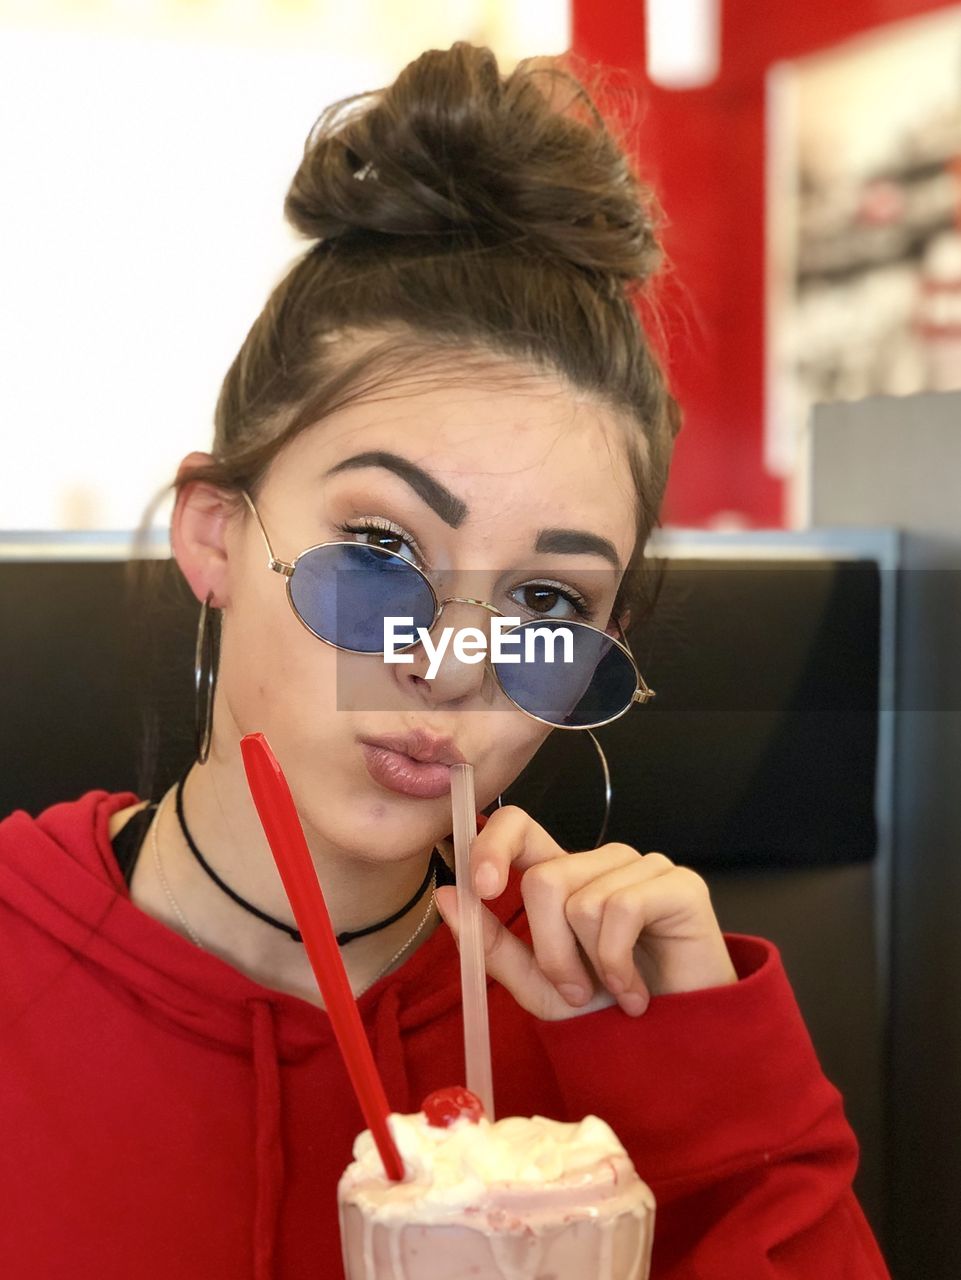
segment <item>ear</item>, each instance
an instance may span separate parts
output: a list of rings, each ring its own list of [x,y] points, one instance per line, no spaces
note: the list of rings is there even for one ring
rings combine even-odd
[[[630,625],[631,615],[630,609],[626,609],[618,613],[612,615],[609,623],[606,629],[607,633],[612,635],[616,638],[621,639],[618,623],[625,634],[625,636]]]
[[[235,508],[231,493],[204,481],[191,481],[190,474],[199,468],[208,466],[213,460],[209,453],[193,452],[183,459],[178,469],[176,484],[178,491],[171,523],[171,545],[174,556],[195,597],[202,602],[210,596],[213,607],[221,608],[228,602],[227,549],[227,527]]]

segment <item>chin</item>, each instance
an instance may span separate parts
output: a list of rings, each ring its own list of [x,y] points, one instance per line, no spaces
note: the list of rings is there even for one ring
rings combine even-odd
[[[387,863],[403,861],[422,852],[427,846],[441,839],[450,822],[449,810],[431,822],[423,809],[418,817],[405,807],[403,798],[398,796],[399,804],[366,793],[352,792],[349,800],[345,799],[341,813],[334,813],[328,805],[300,809],[303,820],[321,841],[327,841],[359,860]]]

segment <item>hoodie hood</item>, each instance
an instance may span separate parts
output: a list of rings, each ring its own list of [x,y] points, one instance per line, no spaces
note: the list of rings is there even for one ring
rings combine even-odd
[[[165,1023],[183,1034],[250,1061],[254,1079],[257,1198],[253,1230],[254,1276],[266,1280],[274,1274],[275,1237],[284,1183],[282,1067],[335,1043],[327,1012],[298,997],[264,987],[211,953],[204,951],[135,906],[113,854],[108,829],[112,814],[138,801],[133,794],[93,791],[74,802],[56,805],[35,819],[20,811],[0,823],[0,901],[66,950],[76,962],[151,1019]],[[380,979],[357,1001],[393,1110],[417,1110],[421,1099],[411,1097],[402,1038],[410,1029],[447,1015],[461,1002],[455,941],[443,923],[399,970]],[[522,909],[518,877],[512,874],[508,888],[492,909],[508,924]],[[24,1008],[33,994],[23,991]]]

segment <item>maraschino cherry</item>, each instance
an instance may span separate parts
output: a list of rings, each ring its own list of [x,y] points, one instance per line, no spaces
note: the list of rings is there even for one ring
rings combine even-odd
[[[462,1117],[466,1116],[474,1124],[486,1115],[481,1101],[473,1092],[462,1086],[449,1086],[433,1092],[425,1098],[421,1109],[426,1115],[428,1123],[435,1127],[448,1127]]]

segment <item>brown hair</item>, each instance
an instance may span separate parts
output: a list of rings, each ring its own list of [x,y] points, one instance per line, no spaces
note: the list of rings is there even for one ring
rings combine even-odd
[[[617,613],[643,598],[643,550],[661,505],[679,412],[637,313],[660,261],[655,198],[638,180],[582,84],[557,63],[530,59],[503,77],[491,50],[459,42],[447,51],[428,51],[406,67],[390,87],[332,105],[313,126],[285,201],[285,215],[297,230],[315,241],[276,285],[224,379],[215,413],[214,462],[180,481],[203,480],[227,489],[255,488],[273,458],[294,436],[335,410],[457,349],[459,364],[473,353],[557,374],[617,410],[629,425],[626,437],[636,493],[637,543],[614,606]],[[382,338],[357,355],[344,335]]]

